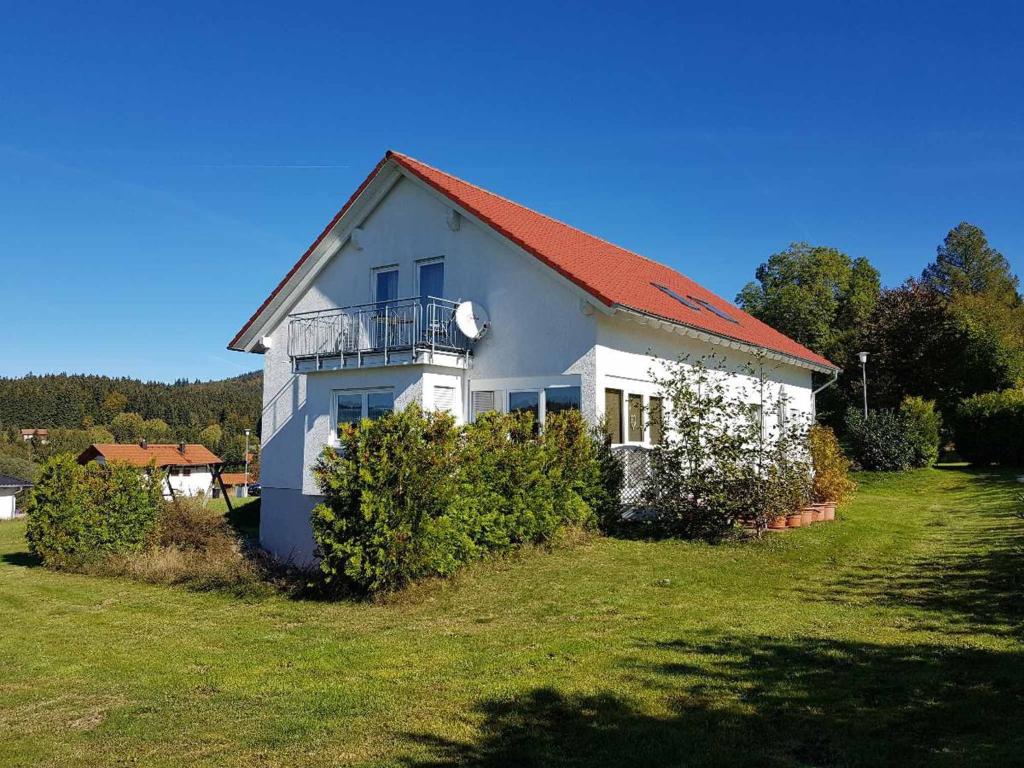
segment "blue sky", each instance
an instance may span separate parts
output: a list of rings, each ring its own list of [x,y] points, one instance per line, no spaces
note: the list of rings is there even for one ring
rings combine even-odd
[[[1012,4],[782,4],[508,3],[488,10],[485,4],[286,3],[139,4],[7,2],[0,36],[0,376],[52,371],[90,372],[158,379],[217,378],[258,368],[262,359],[224,350],[227,342],[388,148],[394,148],[670,265],[731,300],[761,262],[796,239],[831,245],[872,260],[890,286],[921,270],[948,229],[964,219],[980,225],[1020,274],[1024,270],[1024,12]]]

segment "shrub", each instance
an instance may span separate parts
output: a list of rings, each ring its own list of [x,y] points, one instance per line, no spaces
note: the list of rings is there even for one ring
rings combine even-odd
[[[1024,466],[1024,387],[1002,391],[979,394],[961,401],[954,418],[954,438],[957,452],[971,462],[985,464],[994,462],[1009,465]]]
[[[140,551],[152,536],[161,499],[159,472],[146,477],[133,467],[115,462],[102,465],[93,463],[86,467],[79,466],[69,455],[57,455],[43,465],[28,508],[27,540],[31,551],[50,566],[69,567],[78,562],[111,554],[125,554]]]
[[[605,425],[601,423],[591,431],[598,468],[597,484],[593,487],[589,502],[596,515],[598,523],[604,532],[617,529],[622,524],[622,491],[625,478],[623,462],[612,450],[612,437]]]
[[[907,440],[911,448],[912,466],[919,467],[932,466],[938,460],[942,420],[940,415],[935,409],[935,402],[918,397],[906,396],[902,402],[900,409],[900,415],[904,422]]]
[[[864,469],[879,471],[903,471],[913,466],[914,450],[908,438],[906,421],[899,413],[889,409],[869,411],[866,419],[859,410],[849,409],[846,416],[846,427],[852,455]]]
[[[550,414],[543,432],[535,435],[531,414],[486,414],[459,430],[447,414],[425,413],[412,406],[372,422],[343,428],[338,448],[325,449],[314,471],[325,501],[314,509],[312,523],[323,578],[328,586],[372,593],[397,589],[421,577],[450,575],[462,565],[489,552],[500,552],[525,543],[548,543],[566,529],[592,527],[595,518],[592,505],[603,499],[602,473],[588,428],[579,413]]]
[[[856,488],[856,484],[849,476],[851,462],[844,454],[832,429],[824,426],[815,425],[809,430],[808,442],[813,471],[812,496],[815,501],[841,503],[851,495]]]

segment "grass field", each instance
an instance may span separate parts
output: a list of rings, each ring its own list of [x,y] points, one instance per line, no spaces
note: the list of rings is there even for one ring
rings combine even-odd
[[[139,766],[535,765],[988,766],[1024,762],[1024,522],[1014,516],[1014,475],[939,468],[905,475],[861,477],[861,492],[836,523],[776,535],[763,543],[714,546],[604,539],[576,548],[481,564],[452,582],[423,585],[384,605],[298,601],[277,596],[248,602],[216,594],[47,572],[24,551],[22,523],[0,524],[0,765]]]

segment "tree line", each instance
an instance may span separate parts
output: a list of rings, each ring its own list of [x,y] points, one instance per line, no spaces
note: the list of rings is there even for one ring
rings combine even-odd
[[[1024,312],[1019,281],[1005,256],[991,245],[981,227],[963,221],[949,231],[921,272],[890,288],[882,288],[878,270],[864,257],[853,258],[835,247],[796,243],[771,257],[757,268],[755,280],[746,285],[736,298],[740,307],[844,368],[835,386],[819,395],[819,419],[842,431],[848,424],[847,414],[861,407],[862,385],[858,351],[868,351],[868,400],[874,410],[898,409],[909,396],[933,402],[946,423],[946,439],[969,398],[996,392],[1016,392],[1024,383]]]
[[[153,443],[179,442],[202,443],[219,455],[231,467],[244,465],[245,429],[251,430],[250,453],[258,451],[262,397],[262,372],[254,372],[222,380],[200,382],[181,379],[171,384],[95,375],[65,374],[28,375],[20,378],[0,378],[0,472],[23,476],[34,472],[35,464],[57,453],[78,453],[94,442],[134,443],[144,438]],[[24,428],[49,430],[49,441],[23,441],[19,432]]]

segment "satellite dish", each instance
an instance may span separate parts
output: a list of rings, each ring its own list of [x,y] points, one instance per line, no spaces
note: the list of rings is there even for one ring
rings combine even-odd
[[[455,323],[460,331],[471,340],[477,340],[483,337],[491,326],[488,314],[481,305],[470,301],[465,301],[458,304],[455,310]]]

